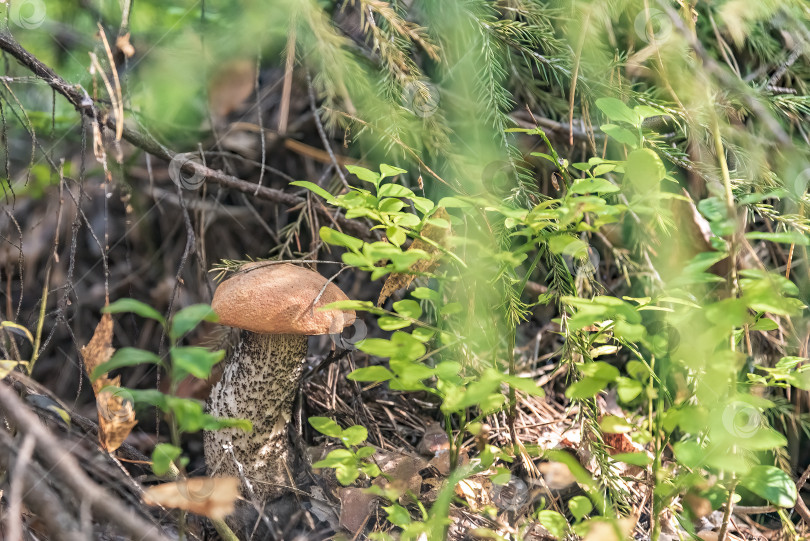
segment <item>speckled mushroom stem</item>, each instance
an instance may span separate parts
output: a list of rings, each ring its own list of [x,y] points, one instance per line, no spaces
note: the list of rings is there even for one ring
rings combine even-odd
[[[204,452],[210,475],[238,477],[251,483],[254,496],[261,502],[272,500],[284,492],[284,487],[292,485],[288,474],[287,461],[289,453],[287,426],[292,414],[292,405],[301,380],[307,347],[307,336],[287,334],[261,334],[242,330],[240,341],[227,361],[222,379],[213,387],[208,403],[210,413],[218,417],[245,418],[253,423],[253,432],[231,429],[204,432]],[[242,486],[244,497],[250,497],[247,487]],[[227,449],[228,444],[232,445],[233,455]]]

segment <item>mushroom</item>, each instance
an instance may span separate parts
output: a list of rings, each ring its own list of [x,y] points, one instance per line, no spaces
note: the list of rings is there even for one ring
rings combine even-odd
[[[239,342],[226,362],[222,379],[212,388],[207,407],[214,416],[249,419],[253,425],[251,433],[232,428],[206,432],[204,436],[204,455],[210,475],[234,476],[249,481],[256,499],[262,503],[278,498],[290,484],[290,454],[287,426],[292,414],[292,405],[301,380],[309,335],[339,333],[356,319],[353,311],[316,309],[332,302],[348,299],[339,288],[314,271],[290,264],[270,264],[259,262],[245,265],[234,275],[220,284],[214,295],[212,307],[219,317],[221,324],[242,329]]]

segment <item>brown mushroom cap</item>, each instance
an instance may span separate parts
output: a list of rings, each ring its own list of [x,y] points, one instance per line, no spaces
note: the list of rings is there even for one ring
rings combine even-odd
[[[291,264],[269,264],[265,262],[255,262],[242,266],[239,271],[219,285],[212,301],[212,307],[219,317],[221,324],[263,334],[287,334],[314,335],[338,333],[355,321],[355,312],[350,310],[318,310],[318,308],[336,301],[348,300],[345,294],[335,285],[316,272]],[[326,287],[317,303],[312,303],[324,288]]]

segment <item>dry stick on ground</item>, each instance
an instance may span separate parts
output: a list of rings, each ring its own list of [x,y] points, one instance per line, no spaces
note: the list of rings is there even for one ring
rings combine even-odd
[[[41,461],[49,468],[50,476],[58,478],[76,497],[89,506],[93,513],[108,522],[117,525],[120,530],[134,539],[148,539],[158,541],[169,540],[156,525],[149,522],[89,478],[79,464],[75,456],[64,450],[61,441],[49,431],[21,400],[8,384],[0,382],[0,407],[20,432],[30,435],[36,440],[36,449]]]
[[[16,448],[14,440],[4,431],[0,431],[0,465],[5,471],[10,473],[13,485],[19,483],[22,492],[21,497],[28,509],[40,520],[45,524],[49,534],[54,541],[87,541],[88,536],[81,532],[80,526],[75,517],[75,510],[67,510],[63,499],[46,481],[50,475],[37,464],[30,462],[23,467],[15,468],[15,457],[18,463],[22,453]],[[12,535],[20,532],[5,531],[9,539],[19,539],[23,537]],[[20,517],[9,516],[9,520],[19,520]],[[9,507],[8,514],[17,513]]]
[[[106,112],[98,108],[93,100],[79,89],[82,87],[72,85],[60,77],[49,67],[24,48],[8,33],[0,32],[0,49],[12,56],[21,64],[63,96],[82,114],[91,119],[103,119],[109,129],[116,131],[116,123]],[[222,186],[290,207],[306,203],[305,199],[280,190],[257,185],[189,160],[185,162],[184,166],[193,170],[197,174]],[[176,153],[167,148],[150,136],[125,125],[123,129],[123,138],[133,145],[150,154],[168,161],[175,157]],[[376,237],[361,223],[338,215],[335,220],[344,231],[367,241],[377,241]],[[320,206],[314,206],[315,211],[331,220],[331,215],[328,210]]]

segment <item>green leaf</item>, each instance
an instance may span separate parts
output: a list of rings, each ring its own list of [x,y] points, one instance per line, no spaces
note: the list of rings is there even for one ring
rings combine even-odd
[[[370,183],[374,185],[374,186],[378,186],[381,179],[377,173],[363,167],[354,165],[345,165],[346,169],[360,179]]]
[[[638,146],[638,136],[626,128],[617,125],[609,124],[605,124],[600,127],[602,131],[617,141],[635,148]]]
[[[344,444],[348,446],[354,446],[358,445],[367,439],[368,435],[367,429],[364,427],[359,425],[355,425],[345,429],[340,437]]]
[[[90,376],[91,381],[94,381],[103,375],[118,368],[143,364],[152,364],[161,365],[162,363],[160,358],[152,352],[136,348],[126,347],[116,351],[110,360],[97,366],[93,371]]]
[[[569,510],[576,520],[580,521],[593,510],[593,505],[587,497],[583,496],[574,496],[568,503]]]
[[[597,362],[587,363],[580,365],[580,369],[585,376],[587,376],[612,381],[619,377],[619,372],[617,368],[603,361],[595,361]]]
[[[640,395],[643,390],[643,386],[641,382],[634,379],[619,377],[617,380],[617,393],[621,401],[625,403],[630,402]]]
[[[570,192],[576,194],[599,193],[607,193],[618,192],[619,188],[607,180],[602,178],[588,178],[586,179],[578,179],[572,186]]]
[[[342,485],[347,486],[353,483],[359,476],[360,471],[356,465],[352,464],[340,464],[335,469],[336,478]]]
[[[374,454],[378,450],[374,447],[370,446],[365,446],[358,449],[355,454],[358,458],[362,459],[367,458]]]
[[[443,306],[439,311],[440,315],[445,316],[453,315],[459,313],[463,311],[463,307],[460,303],[456,302],[451,302]]]
[[[599,424],[602,429],[602,431],[606,433],[619,434],[632,432],[633,426],[625,419],[617,416],[609,415],[604,417],[603,417]]]
[[[401,200],[396,198],[385,198],[380,201],[378,208],[381,212],[392,213],[396,213],[400,211],[406,204]],[[350,217],[348,213],[347,212],[347,217]]]
[[[325,458],[313,464],[313,467],[318,468],[329,467],[333,468],[340,465],[347,464],[353,464],[355,456],[350,450],[344,449],[335,449],[329,453]]]
[[[537,382],[530,378],[519,377],[515,376],[505,375],[502,380],[515,389],[526,393],[533,396],[542,397],[546,395],[543,389],[537,385]]]
[[[794,244],[806,246],[806,245],[810,244],[810,236],[801,233],[797,231],[771,232],[758,231],[755,231],[744,234],[746,239],[765,240],[777,243]]]
[[[411,321],[403,319],[399,317],[391,316],[381,316],[377,321],[378,325],[382,330],[389,331],[397,330],[405,328],[411,325]]]
[[[772,466],[761,465],[752,467],[750,471],[739,481],[747,489],[771,503],[779,507],[790,508],[794,506],[796,502],[797,496],[796,486],[789,475],[779,468]]]
[[[407,170],[385,164],[381,164],[380,167],[381,179],[407,173]]]
[[[160,313],[149,305],[131,298],[120,299],[105,307],[101,311],[104,313],[112,313],[110,314],[131,312],[145,318],[156,320],[165,326],[166,321]]]
[[[382,186],[378,192],[378,197],[391,197],[402,198],[400,197],[411,198],[415,196],[415,195],[410,189],[402,185],[389,183]]]
[[[183,336],[198,325],[202,321],[216,322],[219,318],[209,305],[205,304],[196,304],[187,307],[177,312],[171,320],[170,337],[175,340]]]
[[[631,360],[625,365],[625,369],[628,374],[633,378],[637,380],[642,382],[646,382],[650,376],[650,369],[643,363],[639,361],[635,360]]]
[[[168,473],[171,469],[172,463],[181,455],[182,451],[179,447],[166,443],[160,443],[155,446],[152,455],[152,468],[154,473],[159,476],[162,476]]]
[[[406,299],[393,303],[394,310],[401,315],[415,320],[420,318],[422,314],[422,310],[418,302],[408,299]]]
[[[303,187],[324,198],[328,202],[333,205],[338,205],[336,198],[330,193],[316,184],[308,181],[295,181],[290,183],[291,185]]]
[[[625,104],[617,98],[607,97],[596,99],[595,105],[612,121],[620,121],[628,123],[634,126],[638,126],[641,121],[638,114],[633,111]]]
[[[323,434],[331,437],[340,438],[343,433],[343,431],[339,425],[332,419],[324,417],[313,416],[308,418],[308,422],[314,429]]]
[[[319,231],[321,239],[328,244],[343,246],[353,251],[358,251],[363,247],[364,241],[337,231],[328,227],[322,226]]]
[[[417,327],[412,330],[411,334],[413,337],[421,342],[426,342],[431,339],[434,335],[436,331],[425,327]]]
[[[601,391],[605,390],[609,383],[607,380],[598,378],[587,377],[574,383],[566,389],[565,396],[571,399],[585,399],[592,398]]]
[[[140,389],[120,388],[113,386],[107,386],[102,390],[109,390],[115,394],[120,394],[121,396],[130,398],[134,404],[147,404],[157,407],[163,411],[167,411],[167,401],[169,396],[155,389]]]
[[[398,527],[403,528],[411,523],[411,518],[409,513],[406,508],[398,504],[394,503],[390,506],[383,506],[382,508],[387,514],[388,521]]]
[[[778,329],[778,325],[775,321],[767,317],[763,317],[758,319],[755,324],[750,327],[750,330],[759,331],[770,331]]]
[[[424,355],[426,351],[425,345],[420,341],[409,334],[401,331],[396,331],[392,336],[391,340],[372,338],[359,341],[356,345],[360,350],[375,356],[384,357],[389,357],[393,360],[412,361]]]
[[[386,368],[382,366],[370,366],[356,369],[349,374],[348,374],[347,378],[354,381],[369,382],[379,382],[386,381],[392,378],[393,374]]]
[[[625,168],[625,178],[629,180],[637,189],[644,190],[649,190],[657,187],[662,179],[666,176],[666,170],[660,158],[654,151],[645,148],[632,151],[628,156]]]
[[[567,520],[558,512],[550,510],[543,510],[538,513],[538,519],[542,526],[557,539],[564,539],[568,525]]]
[[[697,443],[693,441],[682,441],[674,444],[673,447],[674,454],[678,461],[688,468],[697,468],[704,464],[704,458],[706,454],[705,450]]]
[[[172,375],[175,382],[180,381],[187,373],[201,379],[206,379],[210,377],[212,368],[224,358],[225,352],[224,350],[211,351],[205,348],[196,346],[188,347],[175,347],[170,350],[170,354],[172,361],[173,373]]]
[[[436,206],[432,200],[426,198],[415,196],[411,196],[410,198],[413,203],[415,208],[422,214],[426,214],[432,210]]]
[[[640,105],[633,108],[633,110],[642,120],[647,118],[659,116],[663,115],[662,111],[658,110],[653,107],[645,105]]]
[[[474,206],[472,203],[456,197],[449,196],[443,198],[439,200],[438,205],[439,206],[447,208],[469,208]]]
[[[407,239],[407,235],[405,231],[401,228],[396,226],[391,226],[386,228],[386,235],[388,239],[393,245],[398,247],[402,245]]]

